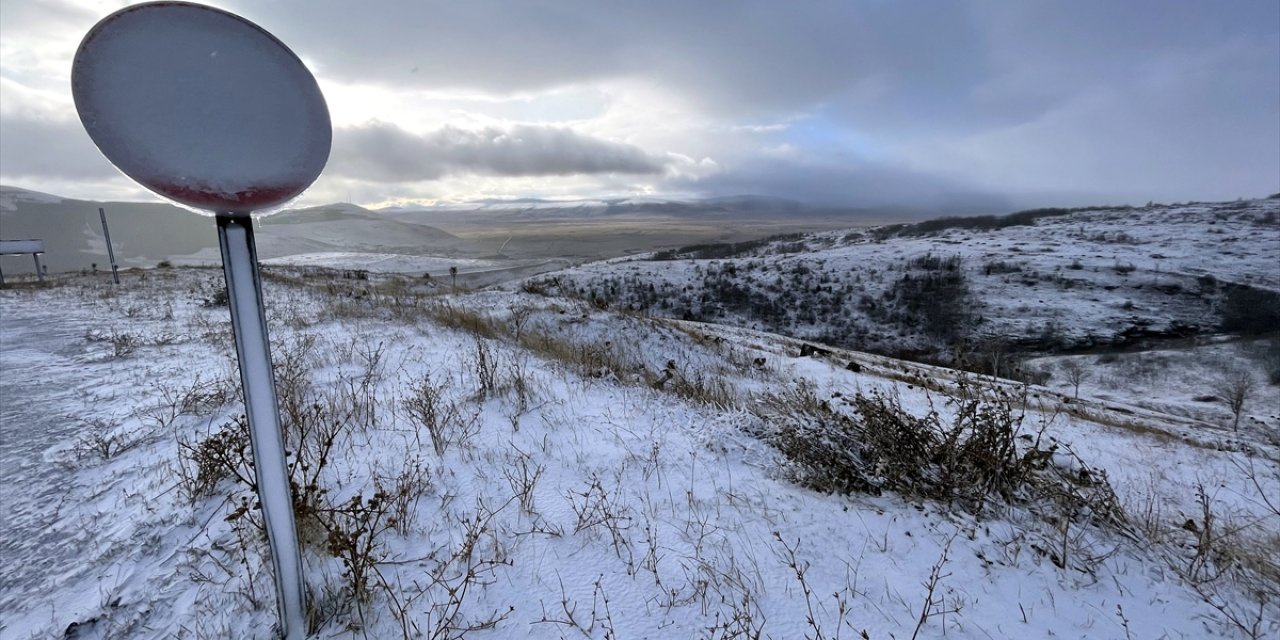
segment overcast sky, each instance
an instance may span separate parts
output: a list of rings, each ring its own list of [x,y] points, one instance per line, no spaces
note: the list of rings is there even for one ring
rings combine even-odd
[[[370,205],[406,199],[455,200],[500,197],[707,196],[757,194],[848,206],[903,205],[1002,209],[1036,205],[1232,199],[1280,192],[1280,4],[1277,0],[845,1],[600,1],[235,0],[215,3],[274,32],[312,68],[326,96],[335,125],[333,153],[325,173],[303,200],[309,203],[348,200]],[[69,84],[70,63],[80,39],[96,21],[129,2],[4,0],[0,5],[0,182],[72,197],[146,199],[145,193],[117,173],[92,145],[75,115]]]

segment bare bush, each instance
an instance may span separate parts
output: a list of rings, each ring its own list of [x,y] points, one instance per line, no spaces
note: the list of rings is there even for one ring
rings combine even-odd
[[[86,342],[105,342],[110,344],[112,350],[111,354],[113,358],[124,358],[133,354],[141,343],[139,337],[131,333],[112,328],[109,333],[95,330],[85,333]]]
[[[1213,389],[1215,396],[1226,404],[1233,416],[1232,429],[1237,432],[1244,407],[1251,396],[1255,385],[1252,375],[1247,369],[1236,369],[1223,374],[1214,382]]]
[[[949,560],[950,549],[956,535],[952,534],[943,545],[939,558],[931,568],[930,576],[922,585],[926,591],[912,636],[912,640],[916,639],[928,620],[936,616],[941,616],[945,619],[946,614],[959,614],[963,606],[958,600],[947,601],[943,595],[937,592],[942,581],[953,574],[942,572]]]
[[[434,383],[429,375],[425,375],[410,387],[408,395],[402,400],[402,405],[412,418],[428,432],[433,448],[437,455],[442,455],[451,447],[469,447],[472,439],[480,429],[478,414],[465,415],[458,403],[450,398],[445,385]]]
[[[406,465],[393,477],[374,476],[374,485],[377,491],[388,497],[391,508],[391,515],[394,522],[393,527],[402,535],[406,535],[413,526],[419,499],[433,488],[429,477],[428,468],[418,460]]]
[[[498,372],[500,367],[497,355],[487,342],[478,336],[474,338],[473,358],[466,365],[474,373],[477,387],[476,395],[481,402],[494,395],[498,387]]]
[[[407,533],[421,497],[431,487],[426,468],[414,461],[392,476],[373,475],[373,495],[357,494],[336,503],[330,496],[329,473],[367,411],[368,398],[352,391],[360,389],[359,377],[340,377],[330,389],[316,390],[304,375],[288,380],[281,395],[282,421],[289,453],[286,459],[299,541],[304,545],[339,559],[343,567],[341,600],[348,606],[364,607],[378,588],[395,602],[396,596],[376,569],[386,558],[386,535],[392,531]],[[263,522],[250,497],[257,489],[246,418],[239,416],[199,443],[180,442],[179,484],[192,502],[218,493],[224,480],[233,480],[235,485],[227,490],[236,508],[225,518],[240,531],[257,529],[258,535],[239,535],[240,555],[245,557],[248,546],[262,543]]]
[[[937,410],[918,417],[903,410],[895,397],[875,392],[843,399],[842,412],[816,396],[811,387],[796,387],[786,394],[760,397],[753,410],[767,425],[765,436],[787,458],[787,472],[798,483],[820,491],[839,493],[888,491],[955,504],[978,514],[994,499],[1009,503],[1048,504],[1055,510],[1045,518],[1064,516],[1079,519],[1096,516],[1099,521],[1121,523],[1124,518],[1104,471],[1089,467],[1073,455],[1069,464],[1054,462],[1060,445],[1043,441],[1044,424],[1037,430],[1024,430],[1020,397],[1001,387],[986,387],[962,381],[954,397],[947,399],[953,418],[945,424]]]
[[[113,356],[117,358],[125,357],[132,354],[136,349],[137,345],[137,341],[136,337],[128,333],[113,331],[110,337],[110,342],[113,349]]]
[[[840,638],[845,628],[865,639],[869,637],[865,629],[858,631],[848,619],[849,610],[848,601],[852,591],[846,586],[845,590],[831,593],[836,605],[836,616],[832,624],[834,631],[823,625],[824,621],[819,613],[825,610],[816,596],[807,578],[810,563],[799,558],[797,553],[800,543],[799,538],[793,543],[788,543],[779,532],[773,531],[773,538],[781,548],[774,551],[776,555],[793,573],[805,599],[806,611],[806,622],[812,631],[812,635],[806,634],[806,638],[817,640],[834,640]],[[753,628],[748,625],[744,637],[753,638],[760,638],[764,622],[761,618],[758,628]],[[748,615],[746,622],[752,620]]]
[[[1073,387],[1074,398],[1079,399],[1079,388],[1082,383],[1090,378],[1090,371],[1079,359],[1071,358],[1062,363],[1061,368],[1067,380]]]
[[[152,406],[141,411],[139,415],[153,422],[156,427],[166,429],[180,416],[188,414],[200,415],[222,407],[230,401],[234,394],[232,382],[226,377],[215,377],[206,381],[198,374],[189,385],[172,385],[161,382],[154,385],[160,397],[158,402]]]
[[[577,518],[575,533],[594,530],[598,527],[608,531],[616,554],[621,559],[630,563],[632,552],[630,539],[626,532],[630,529],[632,522],[631,509],[625,502],[621,493],[622,489],[617,485],[612,492],[607,490],[599,477],[593,474],[591,481],[584,490],[569,493],[567,497],[571,507]]]
[[[119,425],[111,421],[97,418],[79,419],[82,424],[81,432],[70,448],[77,461],[95,457],[100,460],[108,460],[142,444],[147,436],[147,430],[136,427],[131,428],[126,425]]]
[[[1221,510],[1202,483],[1196,484],[1196,501],[1201,513],[1182,524],[1180,534],[1191,537],[1188,544],[1166,546],[1166,559],[1171,567],[1205,602],[1218,611],[1224,621],[1249,638],[1273,637],[1280,619],[1280,562],[1274,552],[1280,536],[1264,533],[1261,537],[1245,535],[1258,524],[1252,517],[1242,521]]]
[[[513,420],[513,430],[518,423],[518,417],[528,411],[531,402],[537,393],[537,382],[529,370],[524,357],[514,357],[509,360],[508,381],[511,390],[515,396],[515,416]]]
[[[222,425],[215,433],[195,444],[181,438],[178,442],[179,451],[178,466],[181,487],[188,500],[192,502],[213,495],[219,484],[226,479],[236,479],[245,487],[253,486],[253,477],[248,427],[243,415]]]
[[[371,582],[376,565],[386,558],[382,540],[385,533],[398,527],[395,502],[389,494],[379,490],[367,499],[360,495],[355,495],[344,504],[319,509],[317,513],[327,532],[326,547],[329,554],[340,559],[343,565],[343,578],[352,599],[359,602],[367,602],[370,595]]]
[[[504,466],[503,474],[513,493],[518,499],[521,509],[526,513],[531,514],[535,513],[534,490],[545,469],[543,465],[531,464],[531,457],[522,451],[512,462]]]
[[[516,342],[520,342],[523,330],[529,319],[535,311],[534,307],[514,302],[508,306],[509,320],[511,324],[511,332]]]
[[[413,598],[431,596],[433,601],[427,607],[429,618],[425,635],[433,640],[461,638],[472,632],[494,628],[514,612],[514,607],[493,610],[489,615],[467,619],[462,614],[463,605],[472,591],[483,586],[486,579],[491,579],[498,567],[511,563],[498,540],[492,521],[506,506],[493,509],[478,499],[474,512],[456,524],[462,533],[461,541],[451,554],[430,568],[426,577],[428,581]]]

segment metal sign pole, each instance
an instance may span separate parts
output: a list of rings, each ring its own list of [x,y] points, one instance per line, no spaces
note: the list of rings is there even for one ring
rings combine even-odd
[[[273,563],[282,636],[289,640],[305,637],[305,592],[281,425],[269,349],[269,342],[251,217],[246,214],[219,213],[216,219],[251,441],[257,487]]]
[[[110,237],[107,223],[104,208],[100,207],[98,209],[108,252],[111,266],[114,284],[119,284],[118,270]]]
[[[332,123],[319,84],[297,55],[264,29],[233,13],[189,2],[169,0],[132,4],[102,19],[85,35],[72,64],[72,96],[87,133],[117,168],[144,186],[183,205],[215,213],[255,469],[255,481],[273,564],[281,634],[289,640],[300,639],[306,634],[306,594],[272,366],[251,212],[275,209],[301,194],[321,174],[332,147]]]

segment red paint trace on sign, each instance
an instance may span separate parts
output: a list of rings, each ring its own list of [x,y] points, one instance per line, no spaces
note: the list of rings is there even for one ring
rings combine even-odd
[[[234,193],[229,193],[191,186],[168,183],[149,183],[145,185],[163,195],[182,204],[204,210],[234,213],[246,213],[272,208],[286,202],[302,193],[309,185],[305,183],[290,184],[268,187],[257,187]]]

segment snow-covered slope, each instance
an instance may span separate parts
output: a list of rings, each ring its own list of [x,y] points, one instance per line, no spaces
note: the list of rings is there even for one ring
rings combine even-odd
[[[949,219],[918,224],[788,237],[770,242],[698,246],[588,265],[531,282],[529,286],[646,313],[764,329],[850,347],[888,352],[933,353],[950,349],[962,341],[996,340],[1047,349],[1128,343],[1149,335],[1195,335],[1218,327],[1224,295],[1242,285],[1276,293],[1280,285],[1280,198],[1226,203],[1046,211],[1008,218]]]
[[[1270,544],[1280,538],[1280,474],[1272,389],[1246,410],[1255,419],[1239,431],[1138,407],[1123,399],[1073,398],[1045,388],[1013,386],[865,353],[834,350],[800,358],[803,342],[763,332],[621,314],[563,298],[501,291],[452,294],[416,279],[370,275],[367,280],[274,268],[265,282],[278,378],[289,419],[336,435],[323,463],[303,438],[289,445],[311,464],[319,509],[300,519],[317,637],[615,638],[852,637],[1012,638],[1243,637],[1280,633]],[[234,371],[226,308],[216,304],[220,273],[210,268],[127,273],[120,288],[90,277],[56,278],[54,287],[0,290],[0,393],[4,399],[0,462],[0,637],[272,638],[272,581],[249,490],[216,457],[238,454]],[[796,460],[774,446],[795,429],[829,428],[862,420],[852,407],[878,397],[916,417],[935,412],[949,422],[974,392],[1018,414],[1022,450],[1058,442],[1046,462],[1071,473],[1076,488],[1114,486],[1123,521],[1103,503],[1075,514],[1014,498],[976,510],[899,493],[832,495],[796,484]],[[361,594],[352,593],[355,573],[367,578]],[[350,540],[370,544],[353,556]]]

